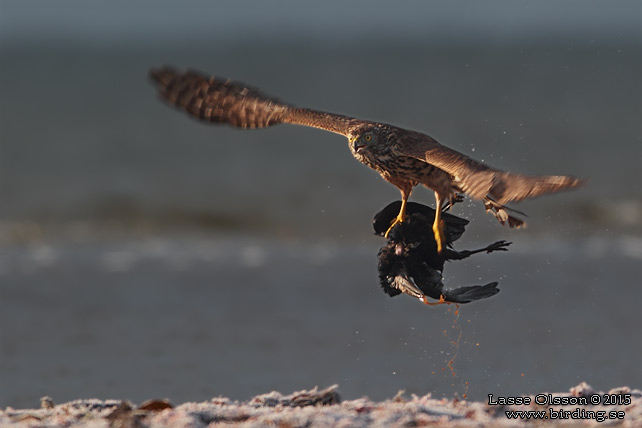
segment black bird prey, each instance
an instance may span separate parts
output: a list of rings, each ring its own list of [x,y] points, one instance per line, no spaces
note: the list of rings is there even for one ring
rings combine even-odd
[[[497,282],[492,282],[482,286],[466,286],[453,289],[444,289],[442,274],[445,260],[460,260],[481,252],[506,251],[511,242],[498,241],[484,248],[470,251],[455,251],[451,244],[461,237],[469,221],[442,211],[444,227],[445,248],[440,252],[434,235],[429,227],[435,215],[435,210],[422,204],[406,202],[407,217],[404,222],[396,224],[390,231],[387,237],[387,243],[378,253],[378,268],[381,287],[391,297],[404,293],[416,298],[429,306],[444,303],[465,303],[493,296],[498,293]],[[376,235],[385,236],[390,224],[400,209],[402,200],[391,203],[374,216],[373,225]],[[439,300],[436,302],[429,302],[428,297]]]

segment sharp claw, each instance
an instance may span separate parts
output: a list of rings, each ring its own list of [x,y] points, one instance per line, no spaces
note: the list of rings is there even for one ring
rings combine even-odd
[[[385,238],[387,239],[392,229],[397,225],[403,222],[404,220],[400,213],[396,218],[395,218],[388,229],[384,235]]]

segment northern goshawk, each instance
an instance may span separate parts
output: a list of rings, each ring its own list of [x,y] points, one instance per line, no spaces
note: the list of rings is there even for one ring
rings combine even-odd
[[[215,77],[208,77],[195,71],[179,72],[169,67],[150,71],[150,76],[167,102],[181,108],[203,121],[226,124],[240,128],[261,128],[283,123],[288,123],[318,128],[339,134],[348,138],[350,150],[356,159],[380,173],[382,177],[400,190],[402,199],[401,209],[388,229],[405,220],[406,203],[414,187],[420,183],[434,191],[436,202],[435,216],[432,228],[437,242],[439,253],[443,250],[444,240],[440,218],[443,205],[461,193],[483,200],[487,211],[491,211],[503,225],[507,221],[510,227],[519,227],[525,222],[511,214],[517,211],[507,209],[506,203],[579,186],[584,180],[568,176],[527,176],[503,171],[477,161],[439,143],[430,136],[390,125],[291,105],[266,95],[256,89],[239,82]]]

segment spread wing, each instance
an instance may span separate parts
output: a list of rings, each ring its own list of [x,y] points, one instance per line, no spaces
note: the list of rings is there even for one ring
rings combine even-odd
[[[528,176],[502,171],[475,160],[461,153],[442,145],[429,136],[416,132],[406,131],[400,134],[393,148],[398,155],[412,157],[438,167],[454,177],[454,182],[466,193],[475,198],[482,199],[489,197],[500,204],[504,204],[510,201],[516,201],[579,186],[586,182],[573,176]]]
[[[261,128],[283,123],[290,123],[322,129],[346,136],[349,125],[360,121],[350,117],[298,107],[285,103],[243,83],[213,76],[209,77],[195,71],[180,72],[168,67],[150,71],[150,78],[156,85],[161,95],[169,104],[179,107],[191,115],[201,120],[214,123],[221,123],[240,128]]]

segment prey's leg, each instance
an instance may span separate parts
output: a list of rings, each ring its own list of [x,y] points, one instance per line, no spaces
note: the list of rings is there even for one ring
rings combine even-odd
[[[427,297],[425,296],[420,297],[419,300],[423,303],[431,306],[443,304],[450,304],[450,302],[447,302],[443,294],[441,294],[439,300],[436,302],[429,302]]]

